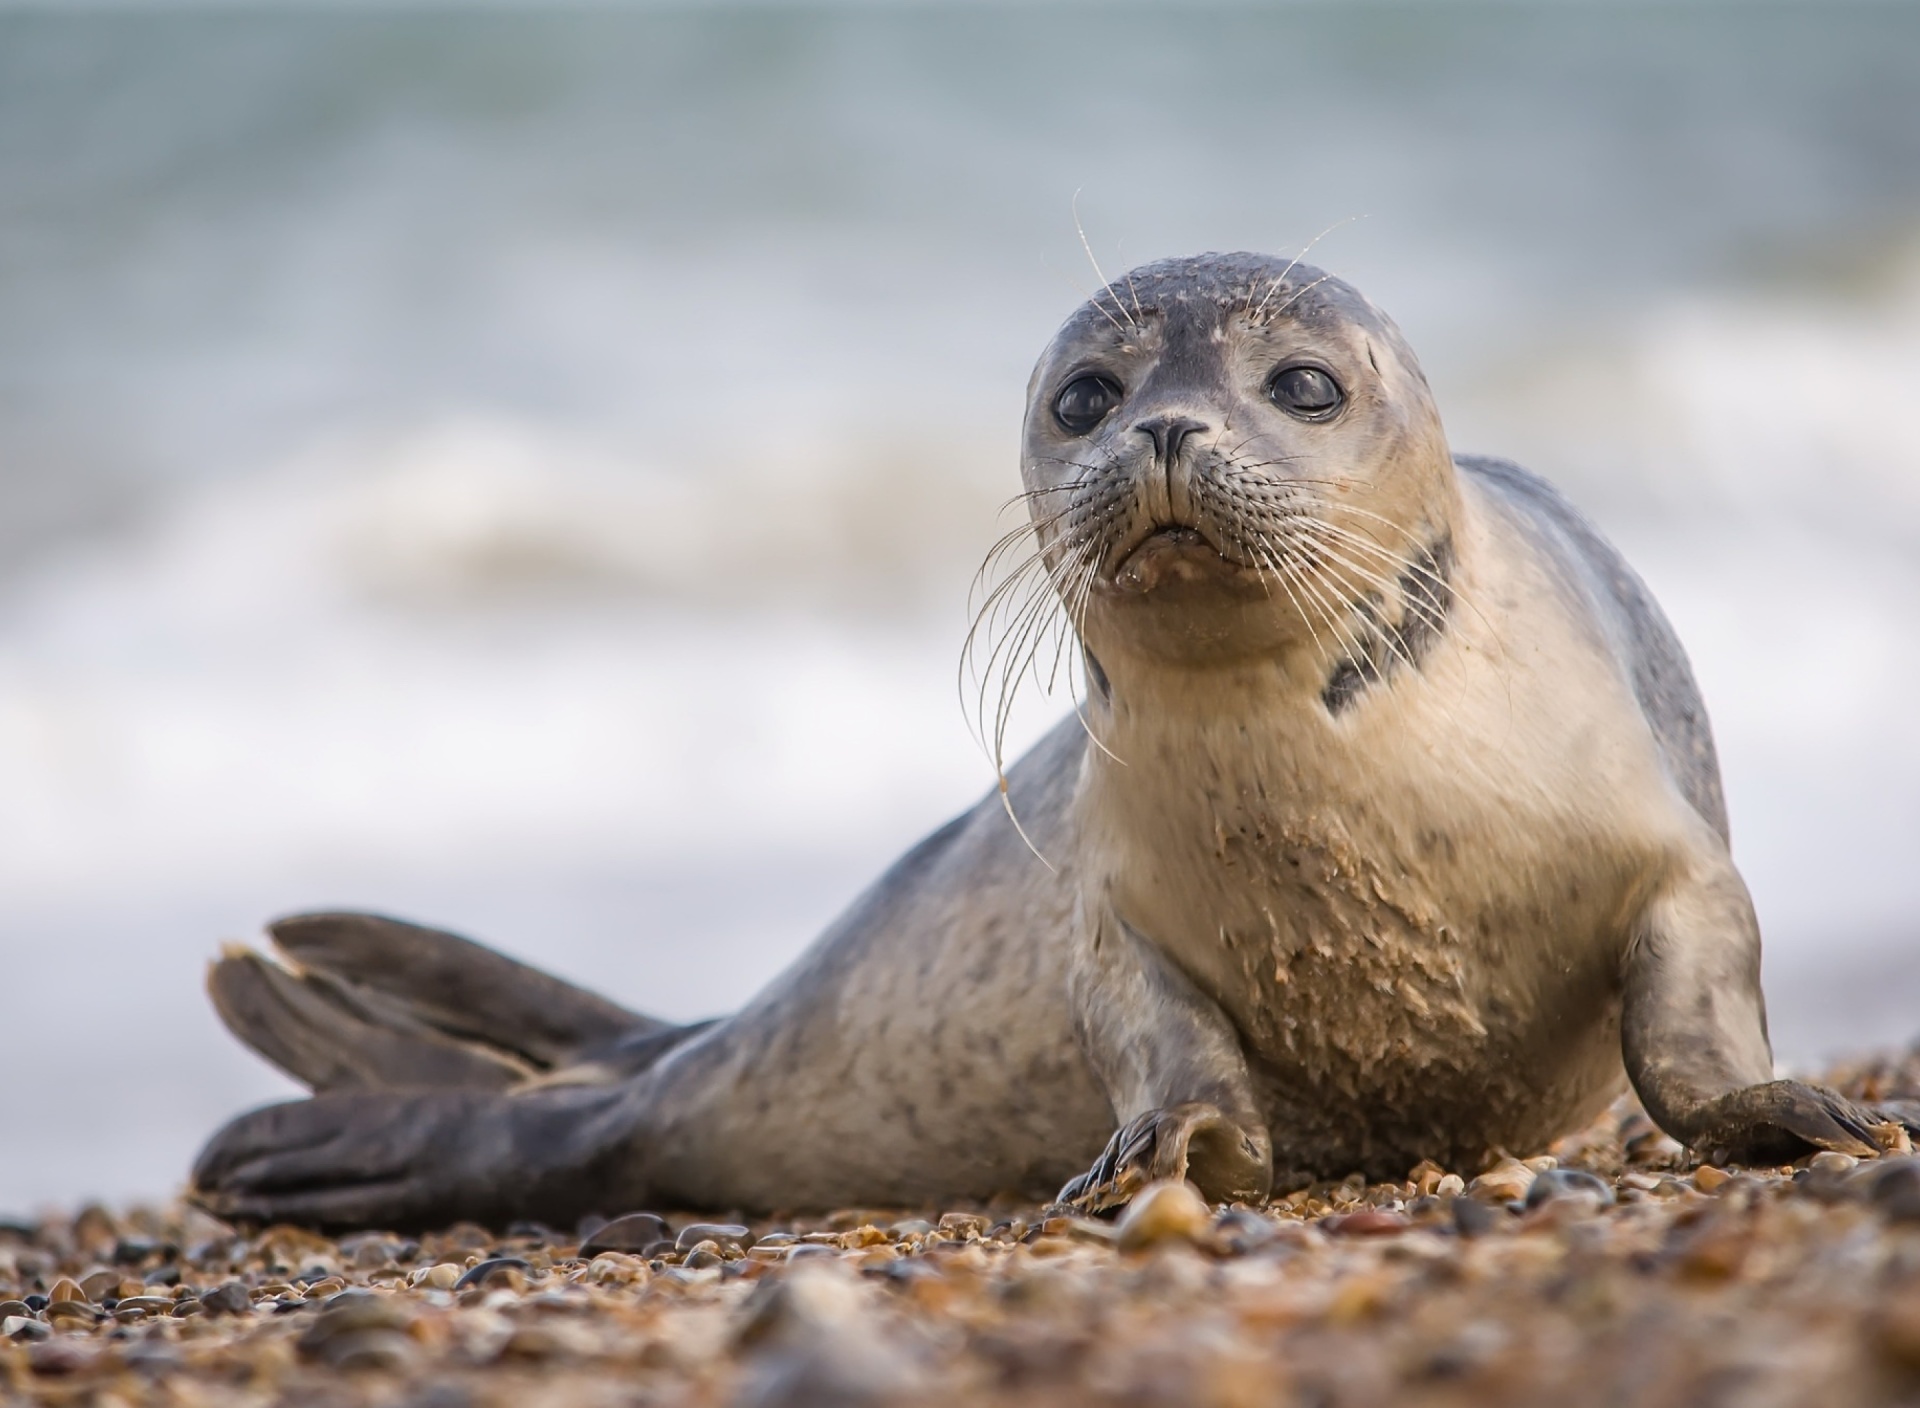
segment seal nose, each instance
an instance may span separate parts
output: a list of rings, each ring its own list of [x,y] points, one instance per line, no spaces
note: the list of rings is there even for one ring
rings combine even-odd
[[[1165,414],[1144,419],[1136,423],[1134,430],[1151,438],[1155,448],[1156,460],[1170,468],[1177,458],[1182,444],[1187,437],[1208,428],[1205,423],[1188,417],[1171,414]]]

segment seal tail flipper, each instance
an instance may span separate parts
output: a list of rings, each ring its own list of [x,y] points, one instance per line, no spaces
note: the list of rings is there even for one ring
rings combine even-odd
[[[283,965],[242,949],[223,956],[209,972],[209,994],[226,1024],[242,1041],[317,1091],[411,1087],[502,1089],[535,1078],[610,1044],[676,1030],[455,935],[376,915],[324,913],[289,917],[268,925],[268,933],[288,961]]]
[[[298,973],[246,949],[234,948],[211,965],[207,988],[217,1012],[231,1031],[268,1060],[317,1092],[376,1089],[401,1086],[503,1089],[537,1074],[525,1062],[486,1046],[455,1040],[417,1020],[400,1005],[317,972]]]

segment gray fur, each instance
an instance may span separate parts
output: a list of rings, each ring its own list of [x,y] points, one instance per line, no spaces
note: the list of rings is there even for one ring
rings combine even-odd
[[[905,855],[763,994],[722,1022],[680,1029],[613,1008],[447,935],[314,921],[339,942],[289,945],[316,973],[313,1019],[260,1000],[231,1022],[243,1038],[331,1093],[243,1116],[214,1137],[195,1170],[197,1197],[226,1216],[331,1225],[571,1217],[651,1205],[751,1209],[928,1204],[1055,1189],[1087,1211],[1116,1207],[1147,1177],[1188,1176],[1213,1198],[1257,1198],[1278,1178],[1402,1174],[1421,1157],[1471,1170],[1498,1148],[1528,1154],[1591,1117],[1631,1079],[1656,1120],[1680,1139],[1725,1156],[1773,1158],[1812,1146],[1871,1152],[1873,1113],[1812,1087],[1772,1081],[1753,910],[1726,848],[1726,815],[1705,714],[1678,643],[1641,582],[1547,483],[1504,461],[1451,458],[1419,366],[1391,323],[1345,283],[1259,255],[1209,255],[1136,269],[1072,315],[1033,373],[1023,460],[1036,538],[1085,648],[1092,697],[1009,771],[1007,798],[994,793]],[[474,1044],[543,1073],[512,1088],[419,1089],[446,1042]],[[1345,388],[1336,414],[1294,417],[1264,396],[1269,369],[1309,357]],[[1075,433],[1051,414],[1060,386],[1091,368],[1123,388],[1110,417]],[[331,1079],[324,1040],[383,1024],[391,1040],[355,1057],[351,1082]],[[354,1028],[320,999],[351,990]]]

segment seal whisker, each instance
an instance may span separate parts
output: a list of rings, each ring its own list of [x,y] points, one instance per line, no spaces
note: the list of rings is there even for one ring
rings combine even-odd
[[[1252,317],[1257,321],[1263,316],[1266,303],[1292,272],[1318,244],[1336,230],[1347,224],[1353,223],[1366,217],[1362,215],[1348,215],[1328,226],[1310,240],[1291,259],[1282,271],[1269,285],[1258,310],[1249,309]],[[1250,284],[1248,292],[1247,305],[1251,305],[1252,289]]]
[[[1418,573],[1434,574],[1420,563],[1380,550],[1377,545],[1361,536],[1348,534],[1321,520],[1306,525],[1308,531],[1320,537],[1329,556],[1381,592],[1400,594],[1406,612],[1417,614],[1435,631],[1443,630],[1446,619],[1445,609],[1436,599],[1437,593],[1425,590],[1410,590],[1404,580]],[[1340,546],[1373,550],[1402,571],[1390,577],[1378,569],[1368,567],[1337,551]],[[1415,586],[1424,587],[1428,584],[1415,578]],[[1434,580],[1444,584],[1445,579],[1436,576]]]
[[[1080,191],[1076,190],[1071,202],[1074,225],[1081,244],[1097,277],[1101,280],[1103,294],[1112,293],[1111,281],[1107,279],[1094,254],[1078,213],[1077,204]],[[1115,295],[1114,303],[1136,332],[1141,330],[1139,324]],[[1095,307],[1099,306],[1096,298]]]

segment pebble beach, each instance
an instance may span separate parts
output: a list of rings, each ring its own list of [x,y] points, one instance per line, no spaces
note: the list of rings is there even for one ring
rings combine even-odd
[[[99,1208],[0,1227],[0,1402],[53,1405],[465,1405],[1190,1404],[1208,1405],[1869,1404],[1920,1401],[1920,1160],[1899,1133],[1876,1160],[1824,1152],[1779,1169],[1698,1164],[1627,1099],[1549,1153],[1468,1173],[1421,1164],[1402,1183],[1323,1182],[1256,1206],[1208,1207],[1186,1183],[1151,1185],[1112,1223],[1033,1206],[839,1210],[823,1216],[752,1219],[635,1210],[567,1229],[462,1225],[415,1237],[374,1230],[332,1239],[293,1227],[234,1228],[191,1208]],[[1872,1100],[1920,1089],[1920,1056],[1908,1053],[1827,1073],[1849,1095]]]

